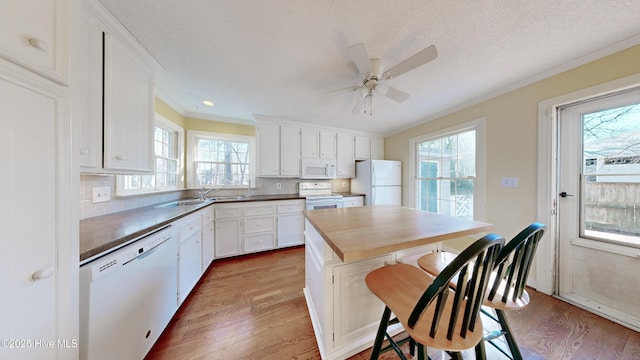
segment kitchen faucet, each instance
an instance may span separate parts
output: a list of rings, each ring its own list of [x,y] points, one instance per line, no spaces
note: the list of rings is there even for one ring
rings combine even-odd
[[[199,192],[198,196],[200,200],[204,201],[205,199],[205,195],[210,192],[214,190],[217,192],[218,190],[219,189],[215,188],[206,189],[204,186]]]

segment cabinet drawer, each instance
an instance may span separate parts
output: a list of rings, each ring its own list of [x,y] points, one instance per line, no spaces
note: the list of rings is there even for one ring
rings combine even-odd
[[[245,252],[253,252],[262,250],[266,250],[275,248],[275,234],[272,232],[268,233],[263,233],[247,235],[245,237]]]
[[[275,216],[262,216],[264,217],[259,217],[245,218],[244,225],[245,233],[252,233],[270,231],[275,231]]]
[[[305,204],[302,200],[301,202],[282,204],[281,204],[277,206],[277,210],[278,214],[286,213],[290,213],[303,212],[305,209]]]
[[[201,217],[196,217],[190,220],[184,225],[180,226],[179,233],[179,241],[182,242],[184,241],[201,230]]]
[[[237,207],[221,207],[215,209],[215,218],[218,219],[229,218],[240,217],[241,215],[241,208]]]
[[[204,223],[210,223],[214,218],[213,208],[211,208],[201,211],[202,221]]]
[[[244,216],[248,216],[271,215],[274,214],[274,206],[272,205],[268,205],[264,206],[255,206],[245,207],[244,210]]]

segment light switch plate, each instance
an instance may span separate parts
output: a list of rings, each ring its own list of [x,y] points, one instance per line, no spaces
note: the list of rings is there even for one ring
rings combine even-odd
[[[111,188],[109,187],[96,187],[92,188],[92,203],[97,203],[109,201],[111,198]]]
[[[519,178],[517,177],[505,177],[501,178],[501,185],[504,187],[515,188],[519,186]]]

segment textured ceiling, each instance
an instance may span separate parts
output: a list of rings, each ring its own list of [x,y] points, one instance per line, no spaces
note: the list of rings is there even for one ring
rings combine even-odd
[[[640,43],[640,0],[525,0],[464,1],[460,0],[411,1],[371,0],[100,0],[165,69],[156,79],[160,95],[189,116],[253,121],[255,114],[323,125],[389,134],[508,88],[520,85],[567,66],[577,64],[576,59],[588,59]],[[371,57],[379,57],[389,68],[430,45],[437,45],[439,56],[433,61],[386,83],[412,95],[401,105],[383,96],[375,96],[373,115],[350,115],[358,93],[324,94],[331,90],[358,84],[362,81],[349,54],[349,46],[364,42]],[[201,104],[205,98],[216,103],[212,109]]]

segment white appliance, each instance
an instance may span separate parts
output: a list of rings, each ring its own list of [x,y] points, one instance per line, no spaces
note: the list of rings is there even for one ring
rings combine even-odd
[[[306,201],[306,210],[324,209],[331,208],[343,208],[343,197],[340,195],[331,194],[331,186],[330,182],[299,182],[299,195],[305,197]]]
[[[400,161],[384,160],[367,160],[356,163],[356,177],[351,182],[351,191],[355,193],[361,193],[365,195],[364,199],[365,205],[381,205],[386,204],[401,205],[401,186],[402,178]]]
[[[145,236],[133,243],[81,266],[80,271],[80,360],[143,359],[177,310],[177,234],[170,226]]]
[[[336,159],[302,159],[301,164],[301,179],[334,179],[336,175]]]

